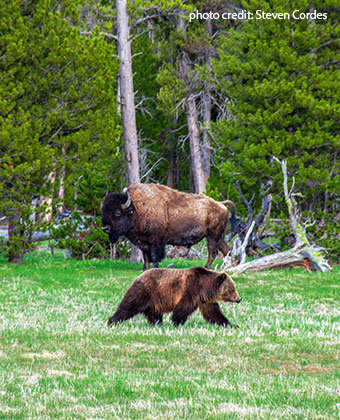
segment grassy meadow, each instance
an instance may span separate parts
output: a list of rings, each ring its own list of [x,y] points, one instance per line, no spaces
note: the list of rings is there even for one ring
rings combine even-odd
[[[207,325],[198,311],[180,328],[173,327],[169,316],[165,316],[163,327],[150,327],[142,315],[109,330],[106,326],[107,318],[112,315],[128,287],[141,272],[141,265],[117,261],[76,261],[64,258],[61,254],[53,257],[43,253],[27,256],[22,266],[12,266],[0,260],[0,419],[104,419],[340,419],[340,266],[332,273],[308,273],[299,269],[247,274],[234,278],[243,301],[240,305],[222,303],[222,309],[230,321],[239,324],[239,330]],[[203,261],[175,261],[176,268],[202,265]],[[164,260],[163,268],[173,261]]]

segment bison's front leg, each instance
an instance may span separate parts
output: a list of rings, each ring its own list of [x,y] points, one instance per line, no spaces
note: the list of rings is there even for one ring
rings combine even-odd
[[[150,268],[150,263],[152,263],[154,268],[158,268],[159,262],[161,262],[165,255],[165,249],[166,241],[163,239],[158,238],[160,237],[156,237],[154,241],[144,244],[143,248],[142,249],[144,262],[143,271],[144,271]]]
[[[153,268],[158,268],[159,264],[165,256],[165,249],[166,243],[165,239],[156,238],[158,239],[156,243],[152,243],[150,246],[150,253],[151,261],[153,264]]]
[[[143,251],[143,258],[144,260],[143,271],[145,271],[149,269],[150,265],[151,256],[148,251]]]
[[[223,238],[219,246],[220,251],[222,252],[225,257],[228,253],[230,249],[228,244]]]

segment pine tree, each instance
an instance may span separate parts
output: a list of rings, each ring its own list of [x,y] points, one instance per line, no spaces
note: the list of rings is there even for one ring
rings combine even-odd
[[[244,169],[244,180],[248,180],[248,185],[253,186],[270,177],[275,179],[278,171],[275,165],[271,165],[271,155],[287,158],[297,173],[298,188],[307,194],[308,201],[312,201],[314,196],[334,184],[339,174],[339,167],[334,169],[329,177],[339,145],[338,140],[339,129],[338,122],[340,87],[339,80],[339,28],[333,26],[336,17],[332,13],[326,22],[312,22],[307,20],[291,21],[284,20],[250,21],[244,23],[240,31],[230,31],[227,37],[223,37],[220,49],[220,58],[214,61],[215,78],[219,80],[219,88],[233,103],[230,109],[236,118],[220,121],[218,128],[226,140],[225,143],[236,156],[234,164]],[[266,3],[267,10],[284,11],[277,1]],[[261,7],[258,2],[253,1],[251,4],[254,9]],[[292,10],[298,7],[302,10],[301,3],[292,5]],[[323,202],[319,194],[317,206]],[[322,11],[321,7],[316,4],[315,9]]]
[[[114,55],[114,50],[97,32],[91,37],[83,37],[75,24],[79,16],[80,2],[38,1],[31,4],[15,0],[1,2],[0,17],[1,30],[0,49],[1,54],[0,69],[2,77],[0,83],[0,151],[1,155],[0,192],[2,198],[0,211],[9,218],[9,235],[8,252],[9,260],[20,262],[25,251],[30,248],[32,231],[40,228],[43,220],[39,215],[44,211],[39,198],[53,195],[53,188],[47,180],[56,178],[61,167],[67,174],[69,186],[78,177],[82,169],[91,167],[91,161],[115,152],[119,135],[115,107],[114,79],[118,71],[118,63]]]
[[[281,174],[273,160],[273,156],[287,160],[295,178],[295,189],[303,194],[302,208],[320,220],[322,213],[338,211],[340,163],[339,154],[340,76],[340,28],[336,23],[339,19],[339,11],[334,0],[315,1],[311,7],[307,1],[292,1],[283,4],[277,0],[263,1],[252,0],[248,2],[247,9],[254,13],[258,9],[268,12],[292,12],[299,9],[301,13],[327,13],[327,18],[310,19],[260,20],[255,19],[244,22],[221,39],[218,58],[213,61],[213,78],[216,88],[228,100],[229,110],[234,118],[223,119],[216,125],[215,136],[218,140],[220,153],[220,171],[229,185],[238,178],[250,197],[255,191],[259,192],[262,182],[271,181],[279,194]]]

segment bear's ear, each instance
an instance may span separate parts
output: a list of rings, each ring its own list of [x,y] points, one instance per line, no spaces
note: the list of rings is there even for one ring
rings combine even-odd
[[[227,275],[224,273],[220,274],[217,278],[217,283],[218,287],[227,279]]]

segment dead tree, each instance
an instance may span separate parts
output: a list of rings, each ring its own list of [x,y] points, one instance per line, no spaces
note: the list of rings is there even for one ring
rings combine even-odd
[[[293,189],[294,185],[294,178],[293,185],[289,192],[288,185],[287,165],[285,160],[281,161],[274,157],[274,158],[281,166],[283,174],[283,187],[285,199],[288,208],[290,227],[295,239],[295,244],[293,248],[287,251],[277,253],[254,260],[249,262],[245,262],[245,250],[254,231],[256,223],[253,222],[248,228],[240,247],[241,253],[241,257],[237,265],[232,266],[236,259],[230,258],[230,256],[226,256],[223,261],[222,270],[227,270],[232,274],[240,274],[246,271],[259,271],[274,268],[290,267],[294,265],[300,265],[308,269],[325,272],[332,270],[325,258],[322,249],[309,241],[306,231],[308,224],[302,221],[301,215],[294,197]]]
[[[128,186],[140,182],[139,173],[138,148],[137,129],[136,122],[132,65],[131,44],[129,19],[126,0],[116,0],[117,18],[118,53],[120,58],[120,100],[122,120],[124,144],[126,180]]]
[[[241,198],[245,204],[248,212],[248,217],[246,223],[238,216],[236,227],[232,233],[226,238],[227,243],[237,235],[237,236],[234,240],[231,252],[223,262],[229,266],[233,266],[244,263],[247,255],[252,256],[256,255],[269,248],[276,250],[278,249],[275,245],[266,244],[264,240],[268,235],[259,233],[260,226],[263,226],[265,219],[270,215],[272,196],[269,192],[271,185],[267,186],[267,190],[262,200],[262,208],[256,218],[254,218],[255,212],[252,207],[254,195],[249,202],[245,197],[238,181],[237,180],[236,186]]]
[[[287,164],[285,160],[280,161],[274,157],[277,162],[281,164],[283,175],[283,186],[286,204],[287,204],[289,214],[290,226],[296,242],[294,248],[301,247],[301,256],[308,259],[313,270],[325,272],[331,270],[331,268],[324,257],[324,253],[322,249],[314,244],[311,244],[307,236],[306,230],[309,225],[303,222],[301,215],[294,197],[293,189],[294,185],[294,177],[293,180],[293,186],[289,192],[288,185]]]

